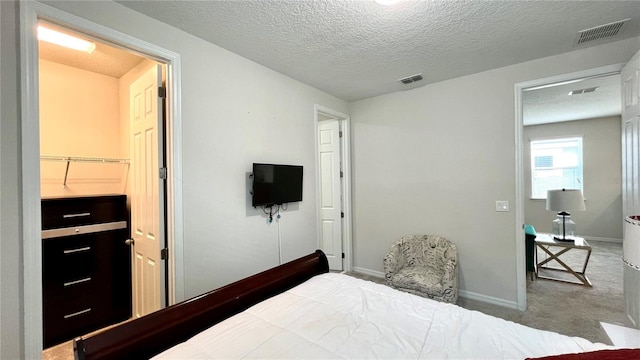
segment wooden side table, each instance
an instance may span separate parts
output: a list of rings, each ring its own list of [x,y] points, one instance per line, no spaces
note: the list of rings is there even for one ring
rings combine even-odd
[[[568,280],[561,278],[542,275],[538,271],[538,278],[576,284],[591,287],[592,285],[590,281],[586,276],[585,273],[591,253],[592,249],[585,239],[580,237],[570,237],[575,241],[563,241],[555,240],[552,234],[548,234],[538,233],[535,239],[535,244],[550,257],[540,262],[536,261],[537,268],[542,269],[570,273],[579,280],[577,281]],[[585,250],[587,254],[581,270],[574,270],[559,258],[563,254],[573,249]],[[556,261],[562,268],[554,268],[547,265],[550,261]]]

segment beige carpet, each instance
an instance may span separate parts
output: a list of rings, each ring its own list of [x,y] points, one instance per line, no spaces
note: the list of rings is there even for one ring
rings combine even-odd
[[[624,313],[624,304],[622,284],[622,243],[593,242],[589,242],[593,249],[586,273],[593,285],[592,288],[542,279],[528,280],[527,291],[528,309],[524,312],[465,298],[459,298],[458,305],[468,309],[475,310],[535,328],[552,331],[567,335],[582,337],[594,342],[611,343],[599,324],[600,321],[629,327],[631,326]],[[70,341],[43,351],[43,360],[73,360],[72,344]],[[582,263],[584,254],[573,250],[560,257],[572,267]],[[349,275],[380,283],[381,279],[351,272]],[[539,260],[544,258],[545,254],[539,251]]]
[[[622,243],[590,241],[593,250],[585,273],[594,287],[588,287],[543,279],[527,280],[527,295],[528,309],[522,312],[462,298],[459,302],[460,306],[476,310],[535,328],[552,331],[567,335],[583,337],[591,341],[611,344],[599,321],[630,327],[631,325],[624,312],[624,302],[622,282]],[[585,253],[575,250],[570,250],[560,258],[574,269],[581,269]],[[555,276],[568,275],[567,279],[577,280],[569,274],[540,270],[540,274],[545,273]],[[539,261],[546,258],[544,253],[538,250]]]

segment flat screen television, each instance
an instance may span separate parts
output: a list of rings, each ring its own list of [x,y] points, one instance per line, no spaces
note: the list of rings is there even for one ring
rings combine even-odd
[[[273,164],[253,163],[252,207],[279,205],[286,203],[302,201],[302,189],[303,167],[296,165],[283,165]]]

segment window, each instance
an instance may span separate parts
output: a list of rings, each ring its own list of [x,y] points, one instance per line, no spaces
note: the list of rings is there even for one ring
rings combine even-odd
[[[574,137],[570,138],[564,138],[540,140],[530,140],[531,156],[531,191],[532,189],[531,197],[535,199],[546,199],[547,190],[567,188],[568,189],[580,189],[583,193],[582,137]]]

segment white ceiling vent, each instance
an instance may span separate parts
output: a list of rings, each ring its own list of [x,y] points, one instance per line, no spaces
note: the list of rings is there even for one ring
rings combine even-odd
[[[587,88],[576,90],[571,91],[568,95],[576,95],[590,93],[595,92],[598,87],[589,87],[591,88]]]
[[[423,77],[421,73],[420,74],[416,74],[411,76],[400,79],[398,81],[406,85],[406,84],[410,84],[421,80],[423,79]]]
[[[593,41],[607,38],[614,37],[619,34],[625,23],[632,19],[627,19],[618,21],[603,25],[579,31],[574,45],[578,45]]]

